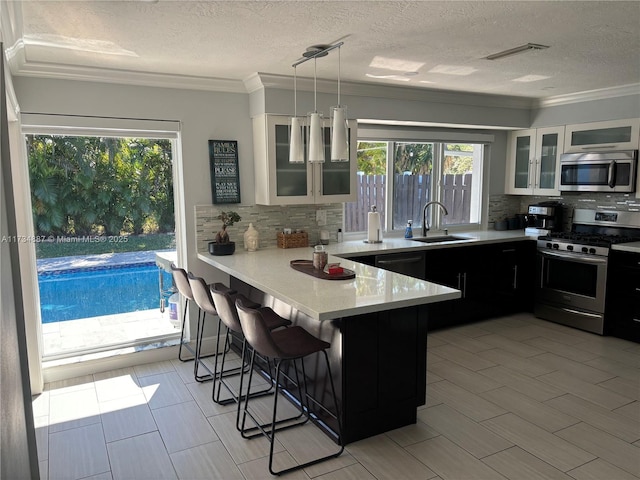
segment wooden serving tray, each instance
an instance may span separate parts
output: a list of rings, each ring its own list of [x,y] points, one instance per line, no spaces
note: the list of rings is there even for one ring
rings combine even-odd
[[[321,270],[314,268],[312,260],[293,260],[289,262],[291,267],[296,270],[318,278],[330,280],[342,280],[355,278],[355,272],[346,268],[341,274],[328,274]]]

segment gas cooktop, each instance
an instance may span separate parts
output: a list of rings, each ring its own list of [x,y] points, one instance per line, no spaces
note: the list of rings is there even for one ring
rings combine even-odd
[[[629,235],[620,235],[599,233],[565,232],[551,232],[550,234],[537,237],[539,240],[556,241],[567,241],[581,245],[609,247],[614,244],[640,241],[640,236],[636,237]]]
[[[563,251],[607,256],[611,245],[616,244],[640,241],[640,212],[627,212],[575,209],[571,232],[553,232],[538,237],[538,247],[542,249],[550,249]]]

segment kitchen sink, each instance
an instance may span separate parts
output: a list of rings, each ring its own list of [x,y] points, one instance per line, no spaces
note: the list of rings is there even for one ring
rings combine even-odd
[[[450,242],[470,240],[468,238],[451,235],[444,235],[442,236],[424,237],[420,237],[412,238],[411,240],[424,243],[439,243]]]

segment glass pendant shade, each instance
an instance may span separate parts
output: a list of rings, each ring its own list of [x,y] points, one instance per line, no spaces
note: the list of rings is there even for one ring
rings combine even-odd
[[[301,117],[291,117],[290,137],[289,163],[304,163],[304,152],[303,135],[302,131],[303,127],[303,123]]]
[[[325,162],[325,152],[323,138],[323,117],[321,113],[313,112],[308,115],[309,135],[309,140],[308,161],[314,163],[321,163]]]
[[[331,108],[331,162],[349,162],[349,157],[348,128],[346,117],[346,107],[339,105]]]

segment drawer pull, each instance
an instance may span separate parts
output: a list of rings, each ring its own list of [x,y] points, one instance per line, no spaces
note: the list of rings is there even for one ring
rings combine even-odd
[[[633,321],[639,323],[640,323],[640,319],[634,318],[632,318]]]

